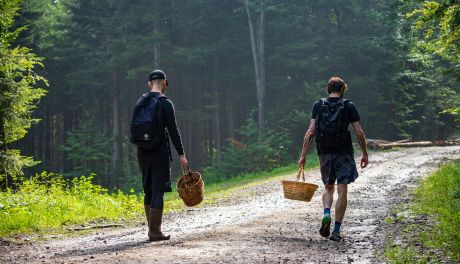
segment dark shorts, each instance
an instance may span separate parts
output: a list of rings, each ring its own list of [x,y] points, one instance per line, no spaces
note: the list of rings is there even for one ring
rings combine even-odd
[[[321,154],[319,157],[320,163],[320,167],[322,178],[323,183],[326,185],[339,184],[348,184],[354,182],[358,178],[358,174],[355,161],[352,155],[346,154]]]
[[[157,151],[138,149],[138,160],[141,172],[142,172],[142,182],[145,195],[150,196],[157,193],[171,192],[171,172],[170,159],[169,152],[165,151]]]

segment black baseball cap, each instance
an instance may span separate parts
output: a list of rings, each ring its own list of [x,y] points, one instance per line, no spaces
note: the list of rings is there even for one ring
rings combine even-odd
[[[166,84],[168,87],[168,81],[165,73],[164,72],[164,71],[158,69],[153,71],[149,74],[149,81],[156,80],[166,80]]]

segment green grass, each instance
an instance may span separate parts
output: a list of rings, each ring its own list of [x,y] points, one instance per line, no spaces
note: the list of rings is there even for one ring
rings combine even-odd
[[[395,246],[390,244],[390,247],[385,250],[385,256],[388,263],[395,264],[413,264],[415,263],[419,264],[438,263],[438,261],[427,257],[419,253],[412,247],[408,247],[404,248],[400,246]]]
[[[460,160],[457,160],[442,167],[436,172],[426,179],[422,181],[421,187],[415,193],[415,202],[413,210],[416,214],[426,214],[434,216],[437,222],[432,230],[427,230],[422,233],[422,241],[425,245],[443,250],[448,255],[456,260],[460,260],[460,235],[459,231],[460,223]]]
[[[16,191],[0,192],[0,237],[6,237],[16,234],[27,234],[31,233],[46,234],[64,232],[66,228],[78,225],[102,224],[133,220],[142,213],[141,201],[140,197],[134,194],[123,194],[122,192],[110,193],[100,186],[92,184],[92,176],[76,178],[69,182],[63,180],[59,175],[44,173],[22,183]]]
[[[70,182],[65,180],[59,175],[47,173],[43,173],[25,181],[14,191],[0,192],[0,237],[10,237],[16,235],[35,234],[46,235],[64,233],[68,233],[70,227],[104,224],[138,222],[143,220],[143,200],[141,194],[116,192],[112,193],[98,185],[92,184],[92,176],[76,178]],[[220,182],[205,184],[205,200],[198,206],[205,206],[230,197],[243,188],[262,183],[268,180],[275,180],[297,171],[297,164],[278,168],[271,171],[243,174]],[[166,193],[165,204],[166,212],[182,210],[186,208],[176,192]],[[318,159],[310,159],[305,168],[311,168],[318,165]]]
[[[459,231],[460,215],[460,159],[445,165],[425,179],[421,181],[421,185],[414,191],[415,196],[414,200],[406,207],[412,219],[419,215],[428,215],[430,219],[434,219],[434,224],[429,227],[421,226],[411,223],[405,223],[405,227],[411,232],[411,240],[408,244],[412,244],[416,240],[421,242],[424,247],[440,250],[447,256],[456,261],[460,260],[460,235]],[[410,246],[404,248],[400,246],[385,249],[385,255],[388,263],[436,263],[427,256],[428,252],[417,252]]]

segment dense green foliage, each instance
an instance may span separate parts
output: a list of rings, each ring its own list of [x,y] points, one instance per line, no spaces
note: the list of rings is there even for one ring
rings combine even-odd
[[[23,169],[36,163],[29,157],[22,157],[19,150],[8,149],[8,145],[23,138],[32,124],[38,122],[31,115],[36,103],[44,94],[44,90],[36,87],[36,85],[46,83],[45,79],[37,74],[37,67],[43,66],[41,58],[32,53],[29,48],[16,45],[15,42],[21,31],[25,30],[25,27],[14,28],[14,20],[18,13],[19,9],[19,0],[6,0],[0,2],[0,117],[0,181],[2,186],[8,187],[10,179],[16,180],[22,175]]]
[[[110,173],[105,169],[107,168],[106,164],[110,163],[110,140],[103,131],[98,131],[96,123],[92,117],[86,116],[82,122],[80,123],[78,127],[68,133],[67,137],[67,141],[62,147],[62,149],[74,163],[73,170],[69,174],[70,177],[77,177],[83,175],[87,175],[94,173],[97,175],[102,175]]]
[[[460,260],[460,238],[457,224],[460,220],[460,159],[443,166],[437,171],[422,181],[421,185],[415,192],[415,198],[412,202],[408,204],[408,211],[413,216],[428,216],[428,218],[433,224],[423,226],[407,224],[404,229],[408,229],[410,241],[409,245],[404,247],[392,245],[385,250],[385,255],[389,263],[401,264],[418,263],[437,263],[437,260],[429,256],[427,252],[421,252],[410,245],[420,241],[424,246],[441,250],[454,261]]]
[[[446,73],[457,80],[460,79],[460,4],[456,1],[446,0],[436,1],[418,0],[415,8],[406,14],[410,18],[415,18],[415,22],[412,27],[413,34],[416,36],[414,47],[415,53],[422,53],[433,59],[438,57],[441,58],[441,63],[437,63],[437,68],[440,69],[439,74]],[[452,114],[460,117],[460,94],[448,90],[444,87],[439,93],[450,98],[448,106],[444,111],[444,113]],[[443,63],[445,60],[447,64]]]
[[[346,95],[358,108],[366,135],[371,138],[435,140],[455,136],[459,120],[454,118],[460,103],[457,67],[458,4],[454,1],[309,0],[187,1],[156,0],[152,1],[104,0],[22,0],[19,11],[18,1],[7,1],[15,5],[4,8],[11,14],[2,18],[17,38],[1,37],[13,45],[27,46],[44,58],[45,71],[40,71],[49,81],[49,91],[36,112],[36,117],[42,119],[18,145],[22,152],[44,162],[28,171],[30,175],[45,170],[72,176],[96,172],[95,182],[109,188],[139,186],[139,174],[135,147],[128,142],[130,117],[134,103],[146,89],[146,75],[156,67],[165,69],[171,82],[166,94],[175,102],[179,126],[182,132],[186,153],[193,168],[205,169],[207,179],[224,179],[241,173],[273,168],[296,161],[309,119],[312,103],[326,95],[325,84],[330,75],[339,75],[347,81],[349,89]],[[24,135],[31,118],[18,118],[27,126],[6,129],[18,139]],[[41,96],[40,89],[27,98],[26,117],[30,114],[29,105]],[[42,62],[37,57],[29,57],[33,62],[23,75]],[[13,27],[13,13],[20,11]],[[180,174],[176,166],[173,174]]]
[[[92,183],[93,176],[87,177],[83,176],[74,178],[70,180],[64,180],[61,176],[44,172],[21,183],[15,191],[0,192],[0,237],[6,236],[17,233],[50,233],[59,231],[67,227],[73,227],[77,225],[101,224],[133,220],[143,214],[142,199],[134,194],[125,194],[118,192],[109,194],[107,189]]]
[[[432,1],[422,0],[418,0],[419,3],[416,9],[408,13],[408,17],[415,17],[416,21],[414,25],[414,28],[421,36],[417,44],[428,52],[435,53],[451,63],[453,67],[449,71],[456,73],[457,78],[460,78],[460,44],[458,41],[460,37],[460,4],[458,1],[448,0]]]

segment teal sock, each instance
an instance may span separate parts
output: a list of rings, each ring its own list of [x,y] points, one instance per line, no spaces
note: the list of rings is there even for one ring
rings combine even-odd
[[[325,222],[330,223],[331,221],[330,208],[325,208],[324,211],[323,222]]]
[[[335,221],[334,229],[333,232],[340,233],[341,223],[342,222]]]

